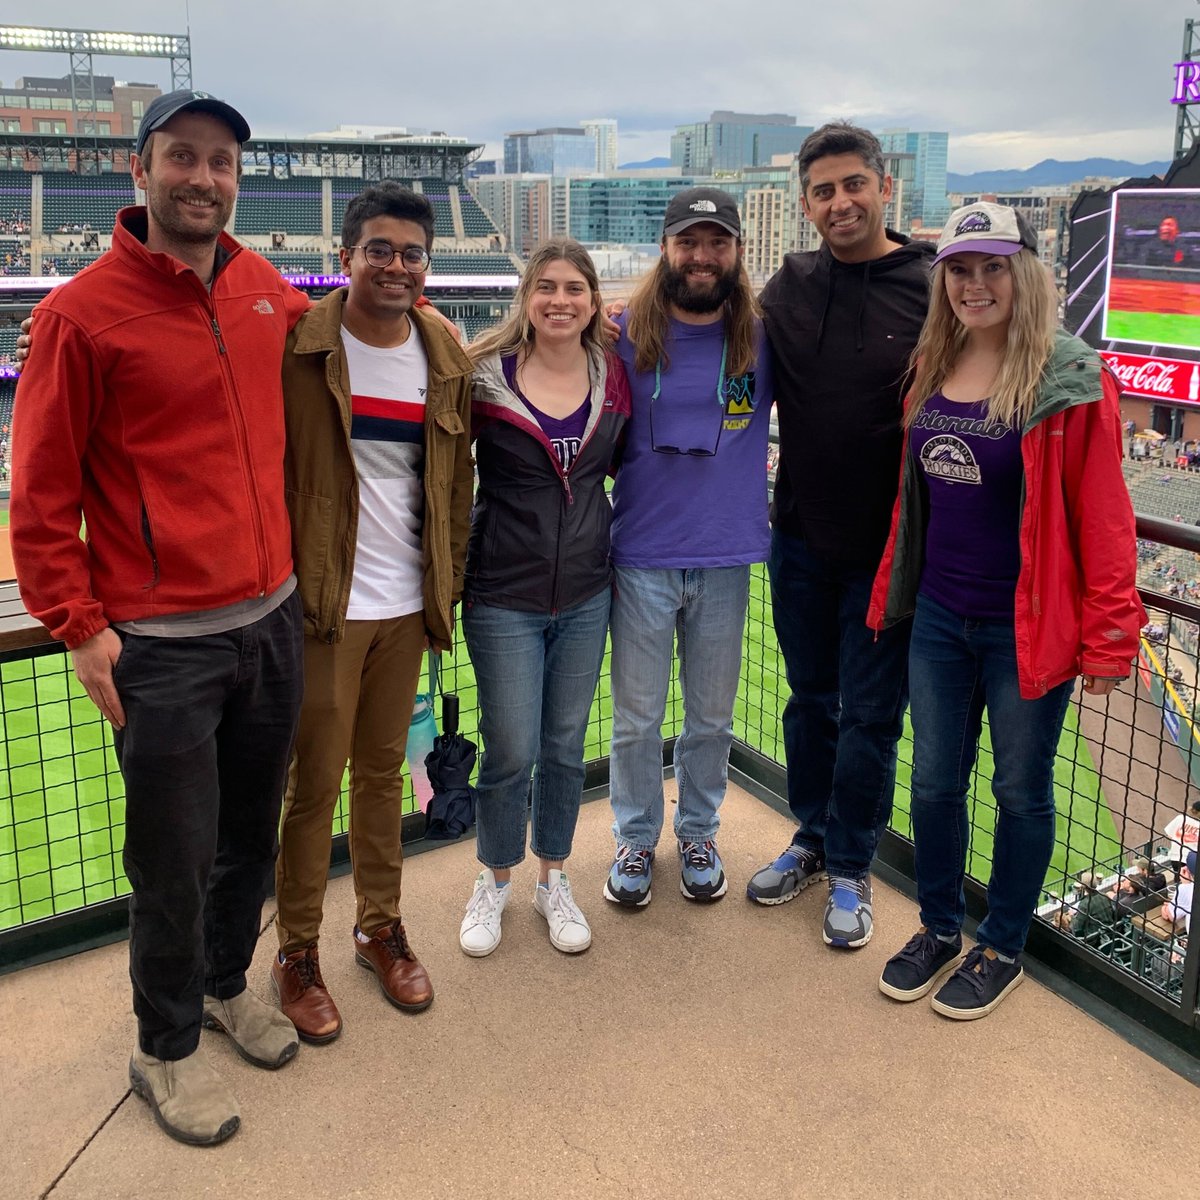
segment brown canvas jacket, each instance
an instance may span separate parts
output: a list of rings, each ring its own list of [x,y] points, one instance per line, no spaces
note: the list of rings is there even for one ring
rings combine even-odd
[[[345,288],[332,292],[312,308],[288,337],[283,367],[286,436],[285,467],[286,500],[291,520],[294,566],[304,610],[305,634],[332,643],[343,638],[353,571],[357,532],[359,492],[351,445],[351,400],[347,364],[340,336]],[[473,461],[470,455],[471,362],[436,314],[416,307],[409,312],[422,339],[430,368],[425,417],[424,611],[426,627],[435,649],[449,649],[453,640],[452,606],[461,598],[473,485]]]

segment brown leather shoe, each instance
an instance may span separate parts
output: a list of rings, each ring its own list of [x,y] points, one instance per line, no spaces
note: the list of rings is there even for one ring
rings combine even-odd
[[[337,1038],[342,1029],[342,1021],[338,1010],[325,986],[320,969],[316,943],[285,956],[284,962],[280,963],[277,954],[272,963],[271,976],[280,1000],[281,1011],[294,1023],[297,1034],[304,1041],[313,1044],[327,1043]]]
[[[357,963],[375,972],[385,997],[395,1006],[407,1012],[418,1012],[427,1008],[433,1001],[433,988],[427,972],[410,948],[404,927],[399,919],[381,929],[366,942],[359,941],[356,930],[354,939]]]

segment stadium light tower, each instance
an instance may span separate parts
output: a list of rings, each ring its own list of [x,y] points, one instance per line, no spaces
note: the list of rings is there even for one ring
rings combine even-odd
[[[1173,99],[1177,110],[1174,160],[1182,158],[1200,138],[1200,34],[1193,19],[1185,19],[1182,59],[1176,64],[1176,84]]]
[[[95,83],[92,60],[95,55],[166,58],[170,60],[171,90],[189,89],[193,86],[189,35],[123,32],[0,25],[0,50],[21,50],[45,53],[61,52],[69,55],[72,107],[77,114],[81,107],[94,111]]]

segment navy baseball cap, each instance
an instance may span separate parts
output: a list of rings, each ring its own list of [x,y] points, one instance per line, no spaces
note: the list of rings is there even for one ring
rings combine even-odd
[[[181,90],[157,97],[146,109],[139,126],[135,151],[141,157],[150,134],[159,129],[179,113],[185,111],[200,111],[216,116],[228,125],[240,146],[249,139],[251,131],[246,119],[230,105],[206,92],[190,90]]]
[[[1195,877],[1197,870],[1197,851],[1193,850],[1187,854],[1185,861],[1185,865],[1188,871]]]

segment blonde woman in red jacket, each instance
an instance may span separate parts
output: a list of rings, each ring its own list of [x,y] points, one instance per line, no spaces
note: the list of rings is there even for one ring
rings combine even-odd
[[[913,732],[912,815],[921,928],[884,968],[879,988],[893,999],[910,1002],[933,992],[932,1008],[944,1016],[966,1020],[988,1015],[1022,980],[1021,953],[1052,854],[1055,824],[1053,761],[1076,676],[1089,694],[1105,695],[1128,675],[1145,615],[1135,590],[1135,522],[1122,476],[1118,388],[1094,351],[1056,328],[1055,299],[1036,254],[1036,236],[1014,209],[980,202],[952,213],[935,256],[930,310],[916,350],[916,375],[905,413],[907,444],[893,526],[876,582],[867,623],[878,629],[915,612],[910,655],[910,713]],[[985,708],[989,715],[997,815],[988,907],[975,948],[964,956],[961,939],[968,830],[967,794]]]

